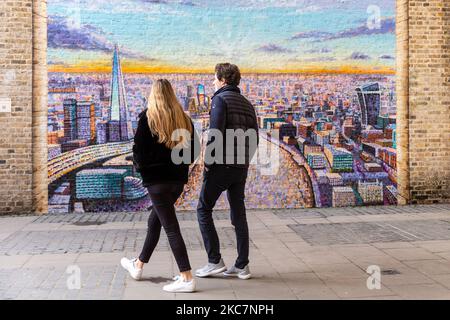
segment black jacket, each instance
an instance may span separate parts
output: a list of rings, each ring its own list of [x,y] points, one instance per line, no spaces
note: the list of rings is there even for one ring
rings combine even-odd
[[[212,105],[210,113],[210,129],[220,130],[223,137],[223,158],[213,150],[217,147],[213,143],[216,139],[210,134],[207,145],[211,148],[207,147],[205,155],[211,154],[214,158],[214,163],[219,164],[224,164],[235,167],[248,168],[251,160],[255,154],[257,146],[259,142],[258,128],[256,112],[253,106],[241,93],[240,89],[237,86],[227,85],[217,91],[212,98]],[[235,130],[242,129],[244,133],[249,133],[248,129],[253,129],[256,136],[256,144],[250,144],[250,140],[243,135],[241,140],[237,138],[231,139],[227,139],[227,130]],[[205,157],[205,166],[210,166],[207,160]],[[245,150],[245,153],[238,150]],[[233,153],[227,151],[233,150]]]
[[[133,152],[133,160],[135,168],[142,176],[144,185],[148,185],[162,183],[180,182],[187,183],[188,179],[189,165],[194,162],[200,152],[199,139],[191,120],[192,127],[194,133],[191,138],[191,144],[189,148],[184,148],[180,153],[181,157],[185,151],[190,154],[189,162],[181,164],[174,164],[171,157],[172,151],[163,144],[158,142],[158,137],[152,134],[149,127],[146,112],[146,108],[139,116],[138,125],[134,139]]]

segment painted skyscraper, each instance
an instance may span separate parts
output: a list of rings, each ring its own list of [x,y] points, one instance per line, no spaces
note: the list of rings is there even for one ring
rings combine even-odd
[[[69,141],[77,139],[77,131],[76,120],[77,116],[76,112],[77,104],[77,100],[75,99],[65,99],[63,103],[64,113],[64,137],[65,141]]]
[[[110,103],[110,117],[108,126],[109,140],[110,142],[123,141],[132,139],[133,135],[132,124],[129,116],[123,76],[120,60],[118,46],[116,45],[114,49],[112,64],[111,90]]]
[[[362,123],[365,127],[369,125],[374,126],[377,124],[377,118],[379,114],[381,106],[381,96],[380,87],[378,83],[374,83],[365,85],[356,89],[361,110],[362,118]]]
[[[201,84],[198,84],[197,87],[197,97],[199,108],[199,109],[203,109],[206,105],[205,102],[206,102],[205,97],[205,86]]]

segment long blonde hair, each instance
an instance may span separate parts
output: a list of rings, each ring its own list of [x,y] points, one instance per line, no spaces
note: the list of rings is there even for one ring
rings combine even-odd
[[[174,91],[169,81],[165,79],[159,79],[154,82],[148,101],[148,106],[147,115],[149,128],[154,135],[158,136],[158,142],[164,144],[167,148],[172,149],[181,142],[183,146],[186,146],[188,142],[183,135],[182,135],[178,141],[172,141],[172,133],[178,129],[186,129],[192,136],[193,130],[190,118],[184,111],[176,96]]]

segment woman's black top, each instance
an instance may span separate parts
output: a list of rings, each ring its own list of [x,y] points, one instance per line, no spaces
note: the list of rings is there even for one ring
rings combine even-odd
[[[146,108],[139,116],[138,125],[134,139],[133,152],[133,160],[135,168],[142,175],[144,186],[148,185],[164,183],[187,183],[188,180],[189,166],[198,156],[200,151],[199,139],[191,122],[192,128],[194,133],[191,137],[191,143],[189,148],[184,148],[180,151],[175,151],[181,156],[186,152],[190,153],[189,161],[185,161],[181,164],[175,164],[172,160],[172,150],[168,148],[163,144],[158,142],[158,137],[152,134],[148,125],[147,112]]]

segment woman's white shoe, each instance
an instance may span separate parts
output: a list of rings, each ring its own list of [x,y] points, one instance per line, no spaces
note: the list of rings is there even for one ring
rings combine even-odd
[[[164,286],[163,289],[164,291],[176,293],[187,293],[194,292],[196,288],[196,283],[194,278],[190,281],[186,281],[181,277],[175,277],[174,279],[175,281],[170,284]]]
[[[125,258],[125,257],[121,259],[121,264],[124,269],[128,271],[131,277],[136,280],[140,280],[142,276],[142,273],[143,269],[140,269],[136,267],[137,258],[131,259]]]

